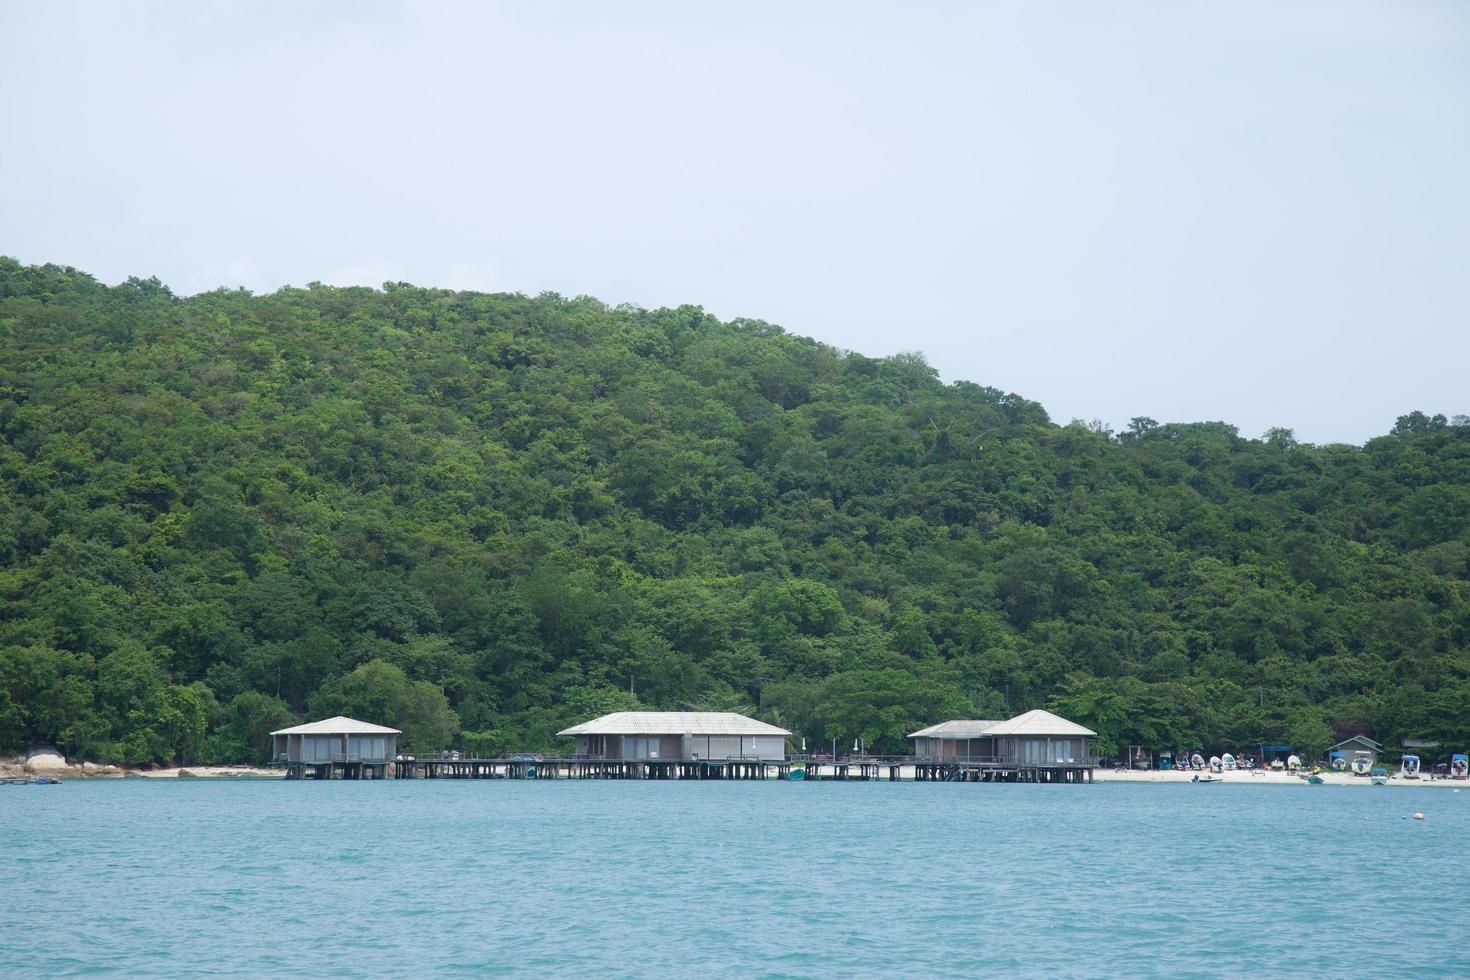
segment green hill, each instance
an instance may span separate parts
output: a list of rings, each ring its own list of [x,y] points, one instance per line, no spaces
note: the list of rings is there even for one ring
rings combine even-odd
[[[556,729],[594,713],[635,705],[748,709],[823,744],[862,737],[875,750],[903,750],[906,731],[953,716],[991,717],[1043,705],[1097,728],[1107,747],[1236,749],[1268,737],[1316,751],[1343,734],[1436,737],[1470,745],[1470,425],[1414,413],[1363,447],[1298,445],[1285,430],[1253,441],[1226,424],[1158,425],[1141,418],[1125,434],[1051,422],[1039,404],[972,383],[943,384],[918,355],[873,359],[800,338],[757,320],[718,321],[697,309],[611,309],[593,299],[454,292],[410,287],[284,289],[267,297],[225,290],[179,299],[155,279],[107,287],[75,269],[0,261],[0,750],[43,739],[86,757],[128,762],[237,760],[262,752],[261,733],[300,716],[345,712],[405,728],[410,749],[458,744],[478,752],[556,747]]]

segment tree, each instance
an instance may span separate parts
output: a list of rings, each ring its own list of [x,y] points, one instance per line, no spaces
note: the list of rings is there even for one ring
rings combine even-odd
[[[945,385],[919,355],[865,358],[751,319],[723,322],[698,308],[612,308],[586,297],[492,295],[409,286],[285,289],[263,297],[228,289],[179,298],[153,279],[110,287],[75,269],[0,261],[0,749],[17,752],[40,740],[98,762],[261,758],[264,726],[341,710],[406,729],[405,745],[486,747],[564,750],[561,728],[618,707],[704,707],[778,713],[817,741],[830,731],[902,751],[906,727],[1052,705],[1102,732],[1106,744],[1229,744],[1370,728],[1379,739],[1461,731],[1454,712],[1470,669],[1470,423],[1415,411],[1363,446],[1309,446],[1279,426],[1252,440],[1225,422],[1163,424],[1140,414],[1114,439],[1101,424],[1059,426],[1027,398],[968,382]]]
[[[458,730],[458,721],[443,692],[427,681],[411,682],[399,667],[379,659],[363,664],[347,674],[327,682],[311,700],[311,713],[318,717],[343,715],[400,729],[403,733],[400,742],[402,748],[412,751],[432,751],[447,747]]]

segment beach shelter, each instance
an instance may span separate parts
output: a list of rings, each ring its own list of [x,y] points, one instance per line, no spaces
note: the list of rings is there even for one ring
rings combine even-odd
[[[1263,767],[1271,767],[1278,763],[1284,766],[1294,750],[1293,746],[1286,744],[1260,744],[1260,748]]]

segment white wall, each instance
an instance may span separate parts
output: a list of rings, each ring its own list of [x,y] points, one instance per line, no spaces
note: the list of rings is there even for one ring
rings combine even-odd
[[[718,760],[734,757],[773,759],[785,759],[785,736],[746,736],[742,739],[738,736],[712,736],[696,735],[691,738],[689,752],[703,760]]]

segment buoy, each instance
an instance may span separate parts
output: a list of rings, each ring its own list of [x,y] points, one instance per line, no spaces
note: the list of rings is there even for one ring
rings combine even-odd
[[[1425,816],[1423,812],[1415,812],[1413,815],[1413,819],[1418,820],[1424,820]]]

